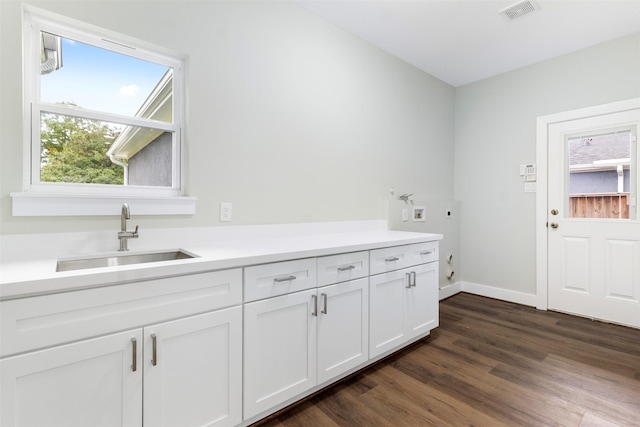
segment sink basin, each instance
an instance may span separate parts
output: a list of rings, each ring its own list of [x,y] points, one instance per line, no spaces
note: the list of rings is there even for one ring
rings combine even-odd
[[[172,251],[141,253],[136,253],[128,254],[128,253],[99,257],[90,257],[78,259],[74,259],[58,260],[56,268],[57,272],[117,266],[166,261],[194,258],[198,256],[181,250],[170,250]]]

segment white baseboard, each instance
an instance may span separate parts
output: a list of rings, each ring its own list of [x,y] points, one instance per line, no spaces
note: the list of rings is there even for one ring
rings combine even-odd
[[[450,284],[444,287],[439,289],[439,299],[440,301],[456,294],[462,292],[462,286],[461,282],[455,282],[457,283]]]
[[[537,303],[537,297],[535,294],[531,294],[485,285],[467,282],[461,282],[461,291],[473,294],[497,299],[524,305],[536,307]]]
[[[439,289],[439,299],[440,301],[461,292],[473,294],[515,303],[535,307],[537,303],[537,296],[534,294],[529,294],[511,290],[491,286],[468,282],[464,282],[460,281],[446,286]]]

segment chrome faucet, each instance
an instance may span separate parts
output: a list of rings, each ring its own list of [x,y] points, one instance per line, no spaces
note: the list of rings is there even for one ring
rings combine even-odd
[[[134,231],[132,232],[127,231],[127,220],[130,219],[130,210],[128,204],[124,203],[122,207],[121,214],[121,230],[118,234],[118,238],[120,242],[120,246],[119,251],[128,251],[128,245],[127,240],[131,238],[138,238],[138,228],[137,224]]]

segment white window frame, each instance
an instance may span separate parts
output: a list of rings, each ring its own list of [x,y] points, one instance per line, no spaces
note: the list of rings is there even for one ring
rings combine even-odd
[[[183,196],[182,136],[184,101],[184,60],[176,55],[166,52],[138,40],[61,17],[25,5],[23,42],[24,56],[24,121],[23,192],[11,193],[13,216],[118,215],[123,202],[128,203],[137,215],[194,214],[196,198]],[[85,43],[173,68],[173,84],[172,101],[173,123],[85,109],[73,109],[57,104],[43,102],[39,99],[40,89],[40,63],[33,50],[39,49],[41,30]],[[167,131],[173,135],[172,154],[172,187],[102,185],[98,184],[40,183],[40,129],[42,112],[60,114],[133,126],[139,126]]]

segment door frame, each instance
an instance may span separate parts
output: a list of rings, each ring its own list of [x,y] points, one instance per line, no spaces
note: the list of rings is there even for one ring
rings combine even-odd
[[[636,109],[640,109],[640,97],[632,99],[579,109],[537,117],[536,146],[537,180],[536,199],[536,308],[544,310],[548,309],[548,238],[547,234],[548,208],[548,149],[549,127],[558,123]]]

